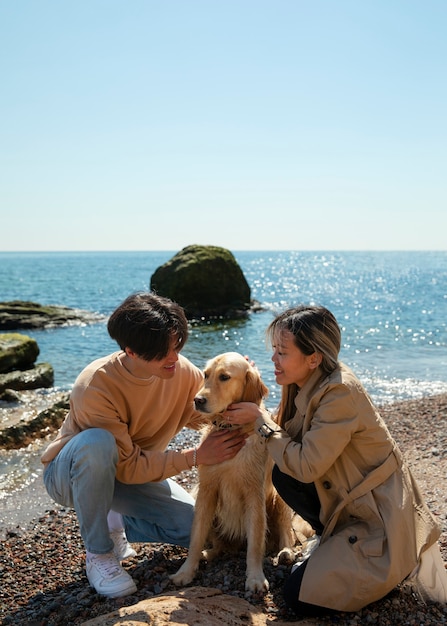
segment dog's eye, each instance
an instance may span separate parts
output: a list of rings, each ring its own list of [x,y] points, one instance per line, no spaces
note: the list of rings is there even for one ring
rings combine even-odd
[[[230,379],[231,378],[230,375],[226,374],[220,374],[219,376],[219,380],[224,381],[226,381]]]

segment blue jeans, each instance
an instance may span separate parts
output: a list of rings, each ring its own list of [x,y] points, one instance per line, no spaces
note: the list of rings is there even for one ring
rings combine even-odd
[[[43,479],[49,495],[58,503],[64,506],[74,508],[79,522],[81,535],[87,551],[103,555],[113,549],[113,543],[109,535],[107,516],[111,509],[123,515],[126,534],[129,542],[159,542],[189,547],[195,500],[171,478],[160,482],[150,482],[142,484],[125,484],[116,480],[116,465],[118,461],[118,452],[115,439],[109,431],[101,429],[88,429],[73,437],[45,469]]]

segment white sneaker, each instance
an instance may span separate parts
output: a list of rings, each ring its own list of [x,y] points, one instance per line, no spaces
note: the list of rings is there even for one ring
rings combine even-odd
[[[315,534],[304,542],[301,553],[294,565],[292,566],[291,573],[292,573],[303,563],[308,560],[308,559],[314,551],[320,544],[320,536]]]
[[[86,567],[87,577],[91,586],[94,587],[98,594],[113,598],[122,597],[135,593],[137,590],[135,583],[129,574],[122,568],[115,555],[111,552],[106,554],[95,554],[87,558]]]
[[[447,572],[440,553],[439,546],[436,542],[428,550],[424,551],[421,555],[419,566],[413,576],[412,581],[424,602],[429,601],[437,602],[447,604]]]
[[[124,530],[120,530],[116,531],[111,531],[110,536],[113,541],[114,545],[113,552],[118,560],[120,561],[136,556],[136,552],[129,543]]]

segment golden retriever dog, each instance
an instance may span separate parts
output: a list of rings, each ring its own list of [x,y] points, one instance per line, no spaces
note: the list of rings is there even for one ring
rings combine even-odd
[[[268,591],[269,585],[263,571],[263,560],[266,551],[281,551],[286,560],[292,560],[288,552],[295,544],[292,526],[292,511],[278,495],[271,481],[272,462],[263,440],[254,430],[254,424],[234,427],[247,430],[248,437],[243,447],[233,459],[211,466],[199,466],[194,518],[188,555],[184,563],[171,578],[176,585],[186,585],[192,581],[202,558],[210,560],[225,550],[246,548],[246,590],[253,592]],[[245,401],[254,402],[260,406],[269,392],[257,370],[241,355],[235,352],[227,352],[208,361],[204,371],[204,384],[195,399],[195,407],[209,418],[209,424],[203,429],[203,438],[213,429],[226,428],[230,425],[221,415],[231,403]],[[203,550],[207,541],[213,548]]]

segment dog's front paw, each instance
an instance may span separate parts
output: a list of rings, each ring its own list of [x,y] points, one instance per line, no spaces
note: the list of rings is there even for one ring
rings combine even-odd
[[[275,560],[275,564],[289,565],[294,562],[295,562],[296,558],[296,555],[294,550],[290,548],[283,548],[277,555],[276,559]]]
[[[194,578],[195,570],[187,565],[186,561],[179,569],[175,574],[169,576],[170,580],[177,586],[184,586],[190,583]]]
[[[264,593],[269,590],[269,584],[263,573],[261,574],[263,575],[253,576],[248,575],[246,580],[245,587],[246,591],[251,591],[249,592],[257,593],[261,592]]]

